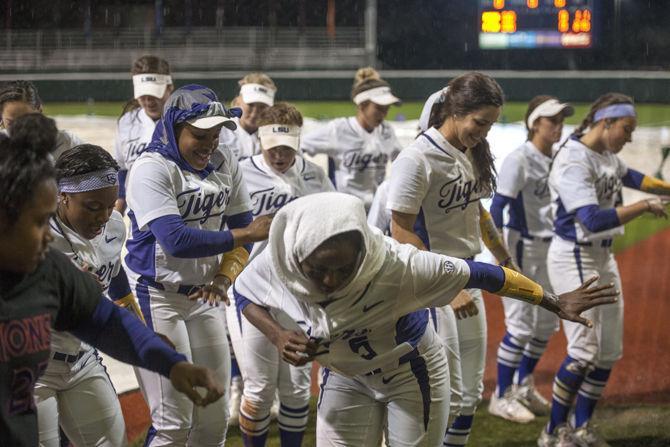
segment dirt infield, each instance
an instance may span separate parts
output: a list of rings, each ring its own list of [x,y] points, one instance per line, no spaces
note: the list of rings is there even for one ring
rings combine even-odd
[[[604,395],[605,403],[670,403],[670,338],[667,327],[670,314],[670,259],[670,230],[665,230],[617,255],[625,297],[625,328],[624,357],[615,367]],[[485,398],[488,398],[495,385],[497,346],[504,332],[502,305],[498,297],[486,296],[488,328],[487,367],[485,377]],[[565,355],[565,338],[561,331],[550,341],[547,352],[538,365],[535,376],[537,384],[545,396],[550,397],[553,376]],[[146,429],[149,423],[148,410],[139,392],[131,392],[120,396],[128,431],[129,439],[134,439]]]
[[[606,403],[670,403],[670,337],[668,333],[668,320],[670,313],[670,230],[665,230],[617,255],[622,281],[625,305],[624,322],[624,357],[614,368],[604,395]],[[486,297],[488,329],[487,367],[485,377],[486,399],[494,389],[496,371],[495,367],[497,347],[504,333],[504,319],[501,301],[494,297]],[[536,382],[545,396],[550,397],[553,376],[565,356],[565,337],[561,330],[550,342],[546,353],[538,365],[535,376]]]

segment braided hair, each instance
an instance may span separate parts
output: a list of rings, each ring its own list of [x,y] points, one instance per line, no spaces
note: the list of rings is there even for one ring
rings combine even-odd
[[[449,116],[463,116],[488,106],[502,107],[504,100],[504,94],[499,84],[490,76],[476,72],[470,72],[452,79],[448,85],[443,102],[437,102],[432,106],[429,122],[429,127],[441,127]],[[496,190],[496,170],[494,164],[494,159],[487,140],[485,138],[468,151],[473,161],[484,190],[490,195]]]
[[[91,144],[81,144],[63,152],[58,159],[55,166],[57,175],[56,178],[59,182],[62,178],[70,177],[107,169],[119,170],[119,166],[115,159],[104,149],[99,146]]]
[[[34,84],[29,81],[21,80],[4,82],[0,87],[0,115],[6,103],[15,101],[19,101],[27,103],[36,111],[42,111],[42,101]]]
[[[42,182],[56,178],[56,174],[51,155],[56,146],[56,140],[58,131],[54,120],[50,119],[39,113],[30,113],[16,119],[10,127],[10,137],[6,136],[0,139],[0,188],[3,192],[0,196],[0,214],[7,223],[13,224],[18,220],[24,207],[32,201],[34,192]]]

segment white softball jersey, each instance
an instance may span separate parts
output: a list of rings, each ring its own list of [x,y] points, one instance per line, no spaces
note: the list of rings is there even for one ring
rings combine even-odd
[[[211,161],[215,169],[204,179],[195,173],[184,171],[174,162],[155,152],[144,152],[135,162],[129,174],[127,199],[130,210],[128,214],[131,220],[132,230],[127,243],[128,253],[124,260],[127,268],[136,274],[162,284],[181,285],[201,285],[212,280],[221,261],[221,255],[198,258],[176,258],[163,251],[148,227],[150,222],[162,216],[179,215],[188,227],[211,231],[219,231],[226,225],[225,217],[249,211],[249,200],[247,191],[242,179],[242,172],[235,157],[226,151],[214,151]]]
[[[277,275],[269,250],[265,250],[250,263],[241,274],[235,284],[235,293],[241,295],[257,305],[284,312],[300,325],[305,333],[321,341],[320,346],[324,351],[316,357],[320,364],[349,377],[374,371],[379,367],[383,370],[397,368],[403,356],[412,352],[425,333],[428,322],[428,311],[418,309],[448,304],[466,284],[469,278],[469,268],[463,260],[421,251],[409,245],[400,244],[384,236],[386,255],[380,270],[355,299],[338,299],[315,302],[302,301],[294,297]]]
[[[62,252],[72,259],[74,263],[80,267],[85,263],[93,269],[92,271],[100,281],[104,293],[108,289],[112,278],[118,274],[121,267],[121,251],[126,238],[126,228],[122,217],[117,211],[113,211],[110,219],[103,229],[101,234],[90,240],[84,238],[68,227],[55,215],[50,221],[50,227],[54,240],[50,246]],[[53,331],[51,345],[52,351],[76,356],[81,352],[92,348],[68,333]],[[46,372],[64,372],[69,371],[69,365],[64,362],[55,362],[51,361]]]
[[[627,173],[627,168],[620,158],[609,152],[598,153],[590,149],[579,141],[571,139],[560,149],[555,157],[549,178],[555,233],[563,239],[580,243],[585,243],[610,239],[614,236],[622,234],[624,230],[623,226],[595,233],[591,232],[575,218],[577,208],[589,205],[596,205],[602,209],[614,208],[620,199],[620,193],[623,185],[622,178]]]
[[[263,155],[259,154],[241,161],[240,166],[243,172],[244,181],[250,196],[252,214],[256,217],[275,213],[285,205],[299,197],[319,192],[334,191],[332,184],[323,170],[317,165],[297,155],[294,164],[285,173],[277,173],[266,163]],[[256,242],[250,255],[250,261],[266,247],[267,241]]]
[[[146,114],[146,112],[140,107],[124,114],[120,119],[117,125],[117,134],[115,142],[115,158],[121,170],[129,170],[135,161],[150,143],[156,126],[156,122]]]
[[[387,208],[393,211],[417,215],[415,230],[429,250],[434,252],[462,258],[471,257],[481,252],[479,221],[480,216],[479,201],[484,193],[469,156],[451,145],[436,128],[431,128],[421,135],[409,146],[403,150],[393,164],[388,196]]]
[[[338,191],[352,194],[363,200],[366,209],[370,207],[375,191],[385,178],[387,164],[400,152],[401,147],[391,126],[387,123],[383,122],[371,132],[367,132],[359,123],[355,117],[333,119],[326,126],[304,135],[301,139],[301,149],[309,155],[324,154],[333,159],[334,165],[335,185]]]
[[[499,172],[497,183],[497,193],[514,200],[509,204],[509,218],[506,223],[506,227],[519,231],[523,237],[546,238],[553,236],[553,220],[551,210],[551,200],[548,183],[549,171],[552,159],[540,152],[531,142],[527,141],[506,157]]]
[[[381,230],[386,234],[390,234],[391,215],[390,211],[386,208],[388,197],[389,181],[385,181],[380,184],[375,193],[372,203],[368,212],[368,224]]]
[[[260,139],[257,132],[250,134],[241,126],[239,118],[232,118],[238,126],[234,132],[222,127],[219,137],[219,151],[230,151],[236,159],[240,161],[261,153]]]

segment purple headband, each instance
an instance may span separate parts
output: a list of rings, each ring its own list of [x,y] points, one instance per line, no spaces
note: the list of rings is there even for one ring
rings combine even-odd
[[[636,117],[635,109],[633,105],[628,103],[622,103],[618,104],[614,104],[603,108],[597,111],[594,115],[594,122],[597,122],[603,119],[613,118],[632,117]]]
[[[69,177],[61,178],[58,183],[59,192],[64,193],[78,193],[96,190],[118,185],[118,174],[116,170],[110,167],[109,169],[101,170]]]

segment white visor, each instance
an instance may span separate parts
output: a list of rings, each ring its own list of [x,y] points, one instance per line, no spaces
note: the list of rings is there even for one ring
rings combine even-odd
[[[356,95],[353,100],[357,106],[366,101],[371,101],[376,104],[386,106],[399,103],[401,100],[392,94],[390,87],[383,86],[370,89],[362,92]]]
[[[530,114],[526,122],[528,129],[532,129],[534,122],[541,117],[552,117],[557,115],[562,112],[563,116],[567,117],[574,115],[574,109],[570,104],[561,103],[555,99],[550,99],[537,106]]]
[[[172,84],[171,76],[169,75],[145,73],[145,74],[133,75],[134,94],[134,98],[137,99],[142,96],[152,96],[158,98],[162,98],[164,95],[168,85]]]
[[[272,124],[259,127],[258,131],[261,147],[266,150],[281,146],[286,146],[298,151],[300,139],[301,127],[297,126],[292,126],[277,124]]]
[[[186,121],[191,125],[197,128],[202,129],[209,129],[214,127],[223,123],[223,126],[230,130],[236,130],[237,126],[235,122],[231,119],[221,116],[208,116]]]
[[[276,90],[272,88],[258,84],[252,83],[241,85],[240,94],[244,103],[248,104],[257,103],[262,103],[270,106],[274,106],[274,99],[276,92]]]

